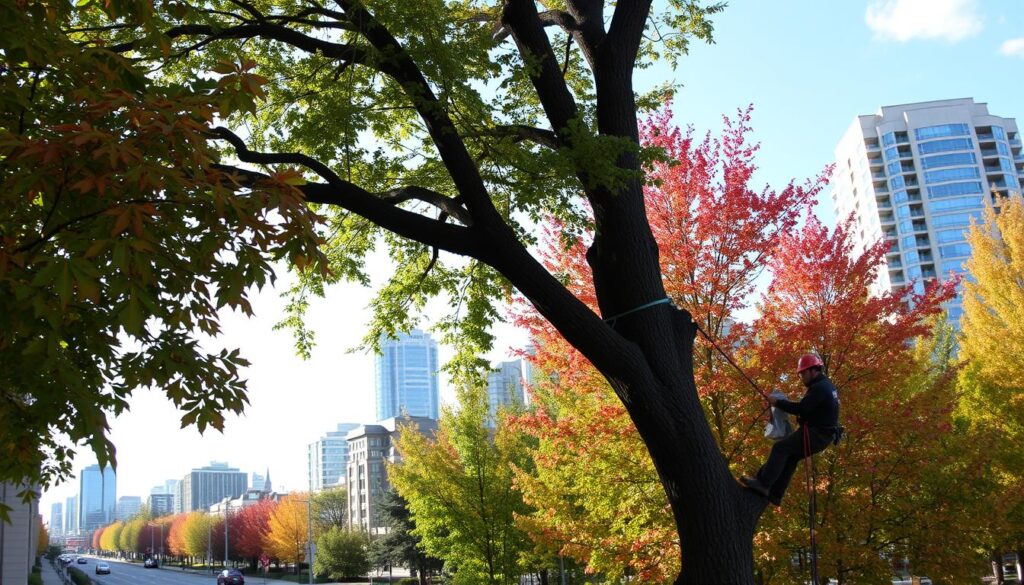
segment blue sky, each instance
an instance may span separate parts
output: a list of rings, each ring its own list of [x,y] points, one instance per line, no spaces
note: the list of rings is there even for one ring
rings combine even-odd
[[[969,97],[988,103],[991,114],[1024,120],[1024,0],[903,0],[896,2],[731,0],[725,11],[715,18],[715,45],[694,44],[676,71],[651,71],[650,80],[667,73],[685,85],[674,104],[676,119],[680,124],[693,124],[699,131],[719,129],[721,115],[754,103],[754,138],[762,143],[757,181],[781,187],[790,178],[811,177],[832,161],[833,148],[856,116],[874,113],[881,106],[940,99]],[[1002,54],[1003,43],[1019,38],[1018,47],[1010,43],[1006,51],[1016,48],[1017,54]],[[828,204],[818,211],[831,221],[832,211]],[[868,25],[869,9],[874,27]]]
[[[794,1],[734,0],[716,20],[716,45],[694,45],[675,72],[663,67],[644,72],[640,84],[674,79],[686,85],[674,102],[678,123],[694,125],[698,132],[721,129],[721,115],[754,103],[754,138],[762,143],[756,181],[781,188],[789,179],[812,177],[831,161],[834,146],[857,114],[871,114],[881,106],[928,100],[967,97],[988,103],[992,114],[1024,119],[1024,0],[904,0],[879,2],[867,0]],[[368,422],[372,415],[373,361],[369,355],[345,353],[361,339],[371,293],[357,286],[340,285],[330,290],[326,300],[312,303],[310,321],[318,331],[318,346],[309,362],[296,359],[288,333],[271,331],[284,306],[275,291],[267,289],[252,299],[257,318],[225,314],[223,346],[240,348],[253,365],[247,372],[251,404],[242,417],[229,416],[227,432],[201,436],[193,429],[178,430],[178,414],[159,392],[139,392],[132,400],[132,410],[111,422],[111,437],[117,446],[120,465],[118,495],[148,495],[150,487],[214,460],[225,460],[247,472],[269,470],[276,486],[295,490],[305,487],[305,446],[341,422]],[[41,510],[48,519],[51,504],[75,493],[75,480],[44,493]],[[505,330],[491,359],[503,359],[509,346],[520,343],[516,335]],[[76,470],[95,461],[89,453],[81,453],[74,464]],[[831,208],[819,206],[820,214],[831,221]]]

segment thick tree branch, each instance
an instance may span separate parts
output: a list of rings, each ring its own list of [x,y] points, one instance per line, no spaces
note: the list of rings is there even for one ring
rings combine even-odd
[[[241,138],[226,128],[220,127],[211,130],[216,136],[225,140],[233,146],[240,160],[257,164],[287,164],[304,166],[316,173],[330,185],[345,187],[354,185],[344,180],[325,164],[309,156],[299,153],[261,153],[250,150]],[[428,189],[416,186],[400,188],[374,195],[383,200],[389,201],[392,206],[406,201],[417,200],[433,205],[446,214],[455,218],[467,226],[472,225],[472,220],[465,208],[460,205],[458,200]]]
[[[296,187],[309,202],[337,206],[363,217],[375,224],[406,238],[456,254],[476,257],[481,253],[471,229],[430,218],[395,206],[395,200],[389,201],[354,184],[342,180],[339,184],[321,183],[307,183]],[[211,168],[231,177],[240,187],[255,188],[261,183],[273,180],[271,176],[257,171],[221,164],[212,164]],[[269,164],[256,161],[247,161],[256,164]],[[274,155],[258,153],[270,157]]]
[[[580,30],[579,25],[574,17],[566,11],[550,10],[539,13],[538,15],[543,27],[558,26],[568,33],[572,34]],[[496,40],[502,40],[506,38],[511,34],[511,30],[499,22],[498,29],[492,37]]]
[[[509,137],[515,142],[529,141],[554,149],[560,148],[564,145],[555,132],[526,125],[517,124],[513,125],[498,126],[473,133],[469,137]]]
[[[172,39],[183,37],[204,37],[201,43],[205,44],[220,39],[246,39],[257,38],[280,41],[308,53],[318,53],[329,58],[342,59],[351,63],[358,63],[388,74],[392,73],[387,63],[362,47],[340,43],[335,43],[312,37],[282,25],[265,22],[257,24],[244,24],[220,29],[209,25],[183,25],[171,28],[165,32],[166,36]],[[135,40],[109,47],[111,51],[121,53],[135,49],[141,41]]]
[[[496,227],[501,226],[511,235],[511,231],[495,208],[476,164],[442,103],[438,100],[420,69],[398,41],[363,5],[359,0],[336,0],[357,31],[361,33],[381,55],[387,55],[390,69],[387,73],[400,83],[403,89],[424,122],[435,146],[475,223]]]
[[[564,139],[569,123],[578,116],[578,108],[561,72],[558,62],[538,14],[535,3],[531,0],[508,0],[505,5],[502,20],[511,31],[514,39],[526,63],[537,63],[538,67],[531,68],[531,80],[553,129]]]
[[[605,57],[614,60],[618,65],[628,64],[631,70],[635,62],[646,23],[650,10],[651,0],[635,0],[631,2],[621,2],[617,4],[608,31],[608,45],[613,48],[606,53]]]

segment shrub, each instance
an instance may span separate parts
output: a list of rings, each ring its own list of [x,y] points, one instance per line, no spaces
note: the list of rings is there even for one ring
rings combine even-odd
[[[27,580],[28,585],[43,585],[41,574],[37,572],[32,572],[28,577],[28,582]]]
[[[80,570],[74,567],[69,568],[71,578],[73,582],[77,585],[91,585],[91,581],[87,574]]]

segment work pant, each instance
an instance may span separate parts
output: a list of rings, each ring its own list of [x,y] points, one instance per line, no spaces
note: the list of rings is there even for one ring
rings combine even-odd
[[[756,477],[761,484],[769,489],[769,499],[780,502],[800,461],[805,457],[804,444],[804,427],[800,428],[775,443],[766,462],[757,473]],[[812,427],[809,431],[809,443],[811,455],[821,452],[832,442],[834,434],[830,431],[823,431],[817,430]]]

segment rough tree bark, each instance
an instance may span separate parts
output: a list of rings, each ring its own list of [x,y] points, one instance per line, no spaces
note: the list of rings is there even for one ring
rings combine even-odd
[[[639,156],[635,150],[621,153],[616,165],[636,175],[613,189],[588,180],[587,167],[576,169],[583,191],[594,213],[595,235],[588,257],[602,316],[598,316],[565,289],[531,254],[496,210],[475,161],[424,76],[402,45],[358,0],[337,0],[346,23],[368,40],[369,48],[335,44],[265,21],[214,30],[205,26],[179,27],[167,32],[173,38],[272,40],[290,44],[292,48],[374,68],[398,82],[418,112],[459,192],[453,199],[418,185],[385,194],[373,194],[339,177],[327,165],[299,153],[260,153],[251,151],[241,139],[223,128],[217,135],[233,144],[238,158],[245,163],[304,165],[324,180],[300,186],[309,201],[344,207],[402,236],[454,253],[476,258],[502,273],[608,380],[632,418],[651,455],[672,508],[681,543],[682,571],[675,582],[681,585],[754,583],[752,538],[766,502],[737,486],[718,448],[702,410],[695,385],[692,357],[696,327],[688,313],[663,303],[607,323],[601,317],[618,315],[665,297],[656,246],[645,213]],[[651,1],[618,2],[606,25],[604,1],[566,0],[564,13],[539,15],[534,0],[505,0],[498,23],[512,37],[525,60],[536,64],[530,77],[551,129],[531,133],[560,148],[573,148],[572,125],[581,115],[566,82],[544,27],[561,25],[580,49],[594,76],[598,135],[639,142],[632,75]],[[437,220],[397,207],[396,202],[412,199],[434,205],[459,224]],[[256,179],[261,173],[236,169],[241,175]],[[131,44],[114,47],[129,51]]]

